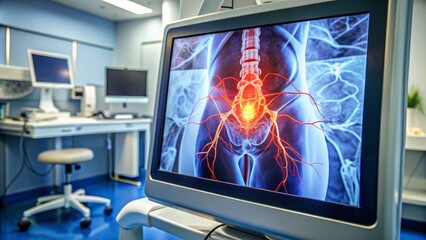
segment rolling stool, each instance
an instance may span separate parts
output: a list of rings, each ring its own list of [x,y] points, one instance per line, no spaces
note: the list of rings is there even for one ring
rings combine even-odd
[[[85,195],[84,189],[80,189],[72,193],[72,186],[70,180],[70,175],[72,172],[73,164],[91,160],[93,159],[93,151],[86,148],[71,148],[69,149],[51,150],[42,152],[38,156],[38,161],[49,164],[64,164],[65,166],[66,180],[63,186],[63,194],[53,195],[38,198],[36,206],[24,211],[23,217],[18,224],[19,231],[26,231],[31,224],[29,217],[38,213],[60,208],[64,207],[67,208],[71,207],[82,213],[84,217],[80,223],[81,228],[85,228],[89,227],[91,223],[90,216],[90,209],[83,205],[82,203],[94,202],[95,203],[102,203],[106,205],[104,212],[107,215],[111,214],[112,210],[109,199],[101,197]]]

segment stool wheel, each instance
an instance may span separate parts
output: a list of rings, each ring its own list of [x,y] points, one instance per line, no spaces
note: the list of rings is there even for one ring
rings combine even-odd
[[[19,231],[23,232],[28,231],[26,230],[30,227],[31,223],[28,219],[21,219],[18,223],[17,225],[19,230]]]
[[[87,228],[89,227],[91,223],[91,219],[89,218],[84,218],[84,219],[80,221],[80,227],[83,228]]]
[[[107,206],[106,208],[105,206],[104,213],[104,214],[108,216],[109,215],[112,213],[113,209],[109,206]]]

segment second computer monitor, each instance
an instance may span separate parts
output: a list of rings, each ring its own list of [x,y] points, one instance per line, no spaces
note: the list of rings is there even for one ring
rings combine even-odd
[[[147,86],[147,71],[139,69],[106,68],[106,90],[105,101],[109,103],[148,103]]]

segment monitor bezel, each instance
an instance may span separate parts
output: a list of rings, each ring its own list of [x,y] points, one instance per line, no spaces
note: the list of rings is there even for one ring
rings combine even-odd
[[[148,91],[148,69],[136,68],[112,67],[106,67],[105,70],[105,102],[108,103],[147,103],[149,102]],[[108,94],[108,71],[110,70],[132,71],[135,71],[146,72],[146,95],[142,96],[119,95],[114,95]]]
[[[365,78],[378,80],[368,82],[369,86],[366,86],[366,102],[373,102],[376,106],[364,104],[364,122],[368,121],[374,127],[363,129],[363,152],[369,151],[368,156],[363,155],[364,164],[360,167],[363,172],[370,171],[375,173],[361,178],[361,183],[368,189],[361,197],[361,207],[359,208],[332,203],[326,203],[322,205],[311,206],[311,203],[317,201],[308,199],[302,208],[287,206],[281,210],[325,219],[359,225],[363,227],[370,227],[377,223],[377,212],[379,168],[379,149],[372,150],[370,146],[380,146],[381,127],[380,122],[382,91],[384,80],[386,33],[388,6],[388,2],[372,3],[365,0],[359,2],[354,6],[346,1],[337,1],[286,9],[269,9],[266,13],[261,9],[253,15],[230,16],[220,19],[212,17],[207,20],[192,21],[190,25],[185,24],[185,21],[176,23],[166,29],[163,51],[164,60],[160,72],[161,76],[157,100],[157,112],[155,122],[156,126],[149,172],[147,184],[147,194],[155,200],[202,212],[211,215],[212,208],[200,209],[191,204],[185,204],[181,201],[176,199],[170,200],[155,192],[153,187],[163,183],[168,189],[175,188],[180,188],[185,192],[190,192],[199,197],[206,193],[214,196],[227,198],[231,201],[237,200],[242,202],[255,201],[256,197],[250,198],[249,189],[244,190],[242,199],[235,195],[235,191],[228,191],[229,195],[224,194],[223,189],[231,184],[215,182],[213,187],[210,180],[200,179],[189,177],[167,172],[159,171],[158,167],[161,151],[166,98],[166,90],[168,86],[168,69],[170,65],[171,51],[164,51],[165,48],[171,49],[173,39],[177,37],[192,36],[207,32],[217,32],[235,29],[234,24],[240,24],[238,29],[259,26],[263,23],[272,19],[277,23],[283,21],[276,17],[280,13],[285,13],[287,18],[286,22],[294,22],[306,15],[310,15],[309,20],[318,19],[327,16],[335,16],[350,15],[358,13],[370,13],[370,20],[369,35],[374,40],[369,41],[368,49],[367,72],[374,72]],[[263,202],[252,202],[248,204],[266,205],[273,209],[280,208],[275,205]],[[342,211],[346,211],[351,208],[352,213],[344,217],[339,216]],[[333,214],[323,214],[324,211],[330,212],[329,204],[333,205]],[[286,196],[290,199],[300,200],[300,197]],[[317,210],[306,211],[306,206]],[[303,8],[304,14],[300,15],[299,8]],[[225,219],[225,221],[235,222],[235,219]],[[371,161],[375,162],[371,166],[366,164]],[[252,23],[256,18],[257,24]],[[269,21],[267,25],[274,24]],[[238,23],[234,20],[238,17]],[[210,185],[206,189],[205,184]]]
[[[42,88],[55,88],[70,89],[74,87],[75,83],[74,78],[74,74],[70,56],[63,54],[56,53],[38,50],[32,49],[28,49],[27,52],[28,56],[28,60],[29,66],[32,85],[33,87]],[[63,83],[43,82],[37,81],[37,78],[35,72],[35,68],[33,60],[33,55],[39,55],[45,57],[60,59],[64,60],[67,62],[67,66],[69,73],[69,78],[70,82],[68,83]]]

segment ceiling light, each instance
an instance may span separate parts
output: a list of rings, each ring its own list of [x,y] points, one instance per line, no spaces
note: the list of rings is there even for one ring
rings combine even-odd
[[[102,0],[102,1],[110,4],[123,9],[127,11],[131,12],[138,15],[143,14],[151,13],[154,11],[151,9],[146,7],[132,1],[126,0]]]

